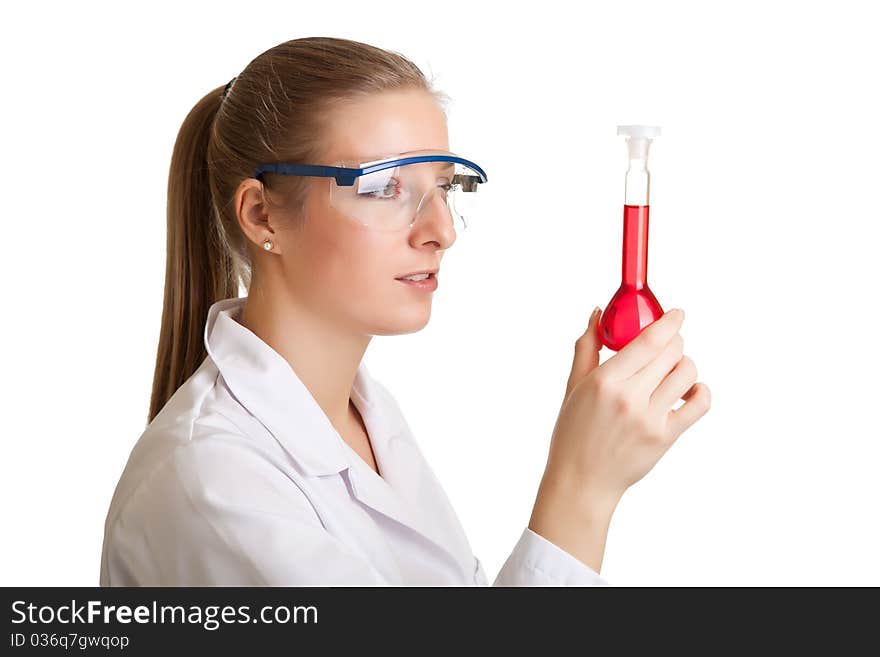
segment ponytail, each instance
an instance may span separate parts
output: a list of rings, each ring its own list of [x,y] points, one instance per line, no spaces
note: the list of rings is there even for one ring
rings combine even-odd
[[[207,355],[203,340],[204,325],[210,305],[218,300],[238,295],[238,281],[231,261],[218,230],[218,223],[208,176],[207,151],[214,119],[221,102],[223,88],[219,87],[202,98],[187,116],[179,132],[172,154],[167,193],[167,238],[164,301],[148,422],[152,420],[182,383],[192,375]]]

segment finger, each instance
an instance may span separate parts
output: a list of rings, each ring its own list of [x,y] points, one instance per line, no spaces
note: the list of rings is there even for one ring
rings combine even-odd
[[[669,409],[691,389],[697,378],[697,371],[693,360],[684,355],[675,365],[671,372],[662,380],[651,396],[650,403],[655,409],[662,412]]]
[[[660,384],[674,369],[682,358],[683,354],[683,339],[680,333],[676,333],[659,354],[644,367],[635,374],[631,379],[640,396],[644,398],[651,398]]]
[[[680,309],[672,309],[643,329],[640,334],[616,354],[607,360],[602,366],[612,379],[620,380],[627,379],[640,370],[658,355],[680,328],[684,317],[684,312]]]
[[[696,383],[681,397],[686,401],[679,408],[670,411],[668,417],[668,425],[676,436],[681,434],[707,412],[711,406],[711,394],[708,386],[702,383]]]
[[[575,353],[571,370],[566,387],[565,399],[567,398],[572,388],[590,372],[598,366],[601,343],[598,333],[598,327],[602,309],[596,307],[590,317],[587,329],[575,343]]]

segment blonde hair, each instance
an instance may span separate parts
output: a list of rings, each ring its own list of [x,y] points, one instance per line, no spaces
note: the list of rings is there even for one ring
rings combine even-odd
[[[253,268],[250,242],[240,228],[232,203],[235,191],[242,180],[251,176],[259,164],[271,162],[315,163],[321,152],[331,109],[362,96],[389,90],[413,88],[429,92],[445,110],[446,94],[435,90],[416,64],[400,54],[356,41],[329,37],[309,37],[287,41],[260,54],[236,76],[224,99],[225,83],[206,94],[187,115],[175,140],[168,180],[166,268],[164,300],[148,421],[152,421],[171,396],[196,370],[207,355],[202,337],[209,307],[218,300],[238,296],[240,285],[249,290]],[[285,208],[301,208],[308,188],[307,177],[262,175],[265,191],[277,191]],[[291,213],[292,222],[299,215]]]

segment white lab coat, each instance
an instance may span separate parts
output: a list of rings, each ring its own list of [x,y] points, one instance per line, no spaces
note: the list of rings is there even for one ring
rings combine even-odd
[[[359,364],[351,398],[366,425],[381,477],[344,441],[284,357],[235,320],[246,298],[229,298],[211,305],[203,334],[208,354],[198,370],[180,387],[137,440],[114,494],[106,519],[100,571],[100,586],[291,586],[400,585],[459,586],[488,585],[487,578],[444,491],[423,456],[393,396]],[[494,582],[496,586],[604,585],[605,581],[587,565],[526,527]]]

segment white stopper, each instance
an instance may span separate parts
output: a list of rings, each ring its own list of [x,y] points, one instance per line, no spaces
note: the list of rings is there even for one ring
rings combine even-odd
[[[618,126],[616,134],[632,137],[641,137],[652,138],[661,135],[661,130],[659,126],[635,125]]]
[[[646,160],[648,155],[648,151],[652,138],[660,135],[661,131],[660,126],[636,125],[617,126],[617,132],[618,136],[622,135],[628,137],[627,142],[629,153],[629,159],[637,159]]]

